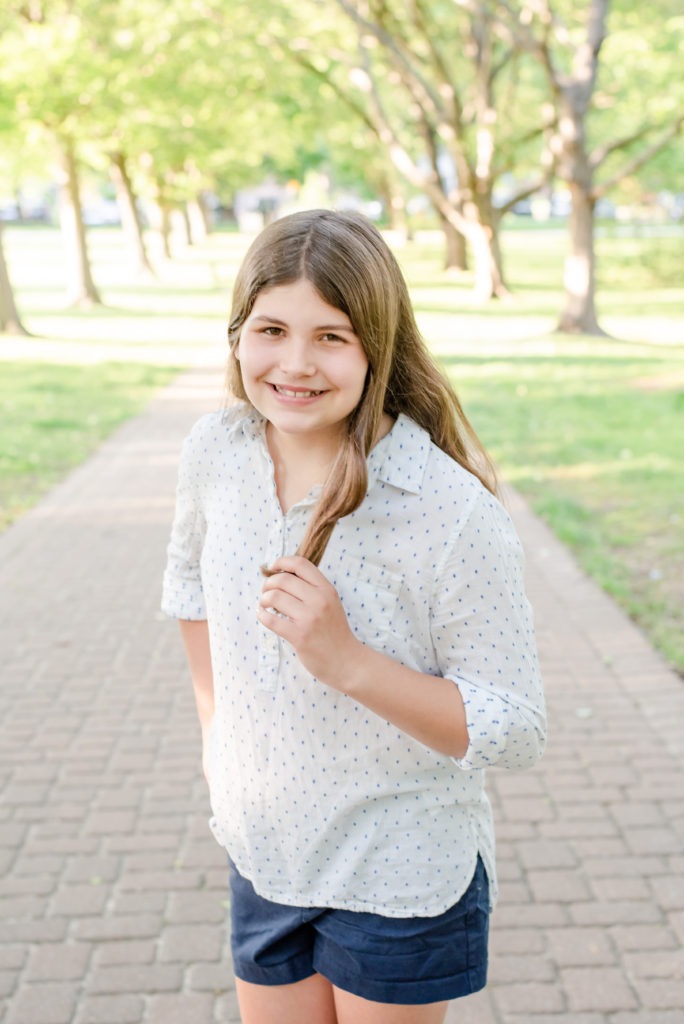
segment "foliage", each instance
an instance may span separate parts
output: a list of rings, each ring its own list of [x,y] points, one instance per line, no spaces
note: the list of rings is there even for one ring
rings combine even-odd
[[[312,167],[324,171],[335,187],[381,197],[387,209],[417,190],[428,196],[442,224],[469,237],[479,295],[507,294],[498,236],[502,211],[549,179],[555,158],[576,202],[584,198],[583,233],[571,217],[571,274],[585,291],[593,291],[592,204],[620,182],[624,191],[682,189],[682,142],[674,140],[684,110],[684,85],[678,71],[684,25],[677,0],[656,0],[646,9],[626,0],[613,0],[597,69],[587,63],[586,24],[588,12],[604,10],[608,0],[410,0],[206,0],[7,0],[0,8],[0,133],[4,141],[0,170],[4,193],[13,189],[24,173],[54,161],[57,141],[104,176],[114,156],[124,160],[136,193],[154,200],[165,215],[211,189],[228,205],[236,189],[272,178],[302,182]],[[559,128],[573,121],[558,97],[572,98],[580,88],[579,65],[597,76],[588,111],[579,110],[567,138]],[[580,313],[561,317],[563,324],[598,325],[591,303],[579,296]],[[581,148],[584,160],[570,173],[571,157]]]
[[[356,126],[345,136],[339,104],[320,92],[283,53],[270,47],[260,26],[268,22],[268,4],[262,8],[265,21],[261,23],[253,6],[234,0],[57,0],[49,4],[17,5],[5,11],[4,31],[0,37],[0,84],[28,130],[33,126],[79,140],[82,157],[105,171],[108,152],[119,151],[134,159],[137,189],[176,203],[195,196],[200,189],[226,183],[230,190],[262,179],[266,167],[282,177],[299,177],[313,161],[350,155],[349,136],[359,135]],[[363,161],[363,145],[352,147]]]
[[[337,169],[345,181],[383,180],[387,173],[387,148],[379,145],[372,115],[373,102],[381,104],[396,140],[413,162],[428,160],[426,131],[442,152],[450,152],[463,177],[468,166],[475,180],[485,158],[481,145],[493,146],[495,176],[512,172],[499,191],[499,202],[537,174],[548,98],[540,70],[511,35],[506,19],[523,17],[530,3],[473,2],[373,0],[363,4],[339,0],[301,0],[296,6],[277,0],[34,0],[27,4],[6,2],[0,13],[0,128],[11,111],[17,111],[26,135],[36,126],[73,136],[90,162],[105,168],[107,152],[115,148],[137,158],[139,186],[162,180],[171,198],[181,200],[217,179],[233,187],[253,181],[267,166],[282,177],[300,177],[316,160]],[[607,128],[636,132],[646,119],[657,125],[682,106],[675,61],[683,30],[676,0],[658,0],[646,11],[625,0],[615,0],[589,133],[594,145],[605,140]],[[559,23],[567,17],[567,40],[576,39],[582,8],[556,0],[553,13]],[[359,36],[349,12],[365,17],[369,30]],[[570,59],[558,42],[554,54],[560,68]],[[660,180],[676,166],[660,162]],[[482,74],[493,72],[483,92]],[[367,85],[371,74],[376,100]]]

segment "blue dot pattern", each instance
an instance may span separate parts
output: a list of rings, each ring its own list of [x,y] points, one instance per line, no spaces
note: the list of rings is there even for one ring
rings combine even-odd
[[[487,767],[528,768],[541,756],[545,737],[545,715],[530,609],[524,593],[522,550],[507,513],[479,482],[434,445],[425,431],[404,415],[369,455],[369,491],[360,508],[338,522],[320,567],[338,591],[352,629],[364,643],[423,673],[448,677],[459,687],[466,707],[470,746],[460,761],[431,750],[349,698],[318,682],[299,662],[292,648],[257,622],[256,609],[262,582],[260,566],[297,549],[320,489],[282,515],[261,416],[242,405],[201,418],[184,444],[180,465],[176,515],[169,546],[162,607],[168,615],[189,620],[208,619],[214,672],[215,712],[209,738],[212,830],[242,872],[266,898],[294,906],[326,906],[400,917],[441,914],[460,898],[472,877],[478,850],[486,863],[494,904],[496,891],[492,816],[483,783]]]

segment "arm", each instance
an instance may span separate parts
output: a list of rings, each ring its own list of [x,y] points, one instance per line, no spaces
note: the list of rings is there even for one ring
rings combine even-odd
[[[207,621],[179,620],[181,635],[185,649],[192,680],[197,710],[202,734],[203,762],[204,773],[207,777],[207,738],[214,712],[214,697],[213,676],[208,627]]]
[[[457,757],[464,755],[468,746],[465,710],[459,691],[451,680],[418,672],[365,645],[353,635],[336,591],[318,569],[305,559],[294,556],[278,559],[271,569],[273,574],[265,582],[257,615],[262,624],[292,644],[305,668],[321,682],[349,696],[424,744],[448,756]]]
[[[458,688],[449,679],[420,673],[365,645],[352,636],[353,646],[345,656],[336,652],[336,665],[322,681],[344,693],[432,749],[451,757],[458,758],[464,756],[469,744],[464,703]]]
[[[167,555],[167,562],[163,580],[162,611],[178,620],[193,683],[198,714],[202,731],[203,751],[206,755],[206,739],[214,708],[213,684],[206,605],[204,596],[200,563],[206,527],[203,511],[202,488],[203,474],[201,456],[204,447],[203,430],[204,418],[195,427],[183,444],[179,466],[175,513]]]
[[[321,681],[346,694],[433,749],[456,759],[465,771],[497,765],[519,770],[533,766],[543,751],[546,729],[545,711],[530,609],[523,589],[522,550],[507,514],[495,499],[483,494],[467,520],[460,524],[435,580],[431,619],[431,636],[440,670],[438,677],[417,672],[362,644],[353,636],[335,589],[312,564],[298,557],[278,559],[262,593],[258,615],[261,623],[291,643],[304,667]]]

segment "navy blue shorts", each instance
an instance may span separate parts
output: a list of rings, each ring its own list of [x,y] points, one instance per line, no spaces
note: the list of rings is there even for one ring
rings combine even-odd
[[[474,877],[462,899],[445,913],[434,917],[391,918],[371,913],[321,908],[298,908],[275,903],[257,895],[251,883],[231,865],[231,893],[232,951],[235,976],[245,981],[266,986],[292,984],[319,972],[336,987],[371,1001],[392,1004],[425,1004],[458,998],[482,989],[486,985],[489,912],[488,879],[479,856]]]

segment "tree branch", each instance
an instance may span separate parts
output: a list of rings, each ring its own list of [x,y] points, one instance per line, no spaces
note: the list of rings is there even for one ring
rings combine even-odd
[[[446,121],[444,113],[439,98],[432,89],[407,55],[408,51],[397,45],[396,41],[388,31],[381,25],[363,16],[349,0],[336,0],[337,4],[352,21],[361,29],[373,35],[393,58],[397,67],[414,97],[421,102],[421,106],[429,105],[437,121]]]
[[[680,115],[678,119],[671,124],[661,137],[639,154],[636,155],[604,182],[596,185],[592,190],[592,198],[596,200],[601,198],[621,181],[638,170],[660,151],[681,132],[684,125],[684,116]]]
[[[498,214],[502,216],[513,208],[518,203],[534,194],[548,184],[553,176],[553,170],[544,173],[534,182],[523,187],[511,196],[503,203],[497,207]]]
[[[380,140],[380,131],[377,125],[369,115],[365,106],[355,100],[351,94],[344,89],[326,72],[320,69],[298,49],[291,48],[287,51],[290,58],[319,80],[330,87],[335,94],[371,131]]]
[[[434,166],[429,174],[421,169],[398,137],[385,111],[375,80],[366,67],[369,100],[374,110],[374,116],[380,127],[379,138],[386,147],[394,165],[412,184],[424,192],[434,205],[455,228],[467,237],[472,235],[471,225],[450,202],[444,192],[443,185]],[[367,66],[369,62],[368,53],[360,42],[362,60]],[[429,123],[425,121],[425,126],[429,128]]]
[[[555,128],[558,120],[555,116],[550,122],[539,126],[522,135],[512,142],[511,147],[516,154],[519,149]],[[519,164],[519,157],[514,157],[501,164],[497,163],[493,170],[493,175],[496,177],[513,171]]]
[[[597,169],[605,160],[607,157],[618,150],[627,148],[654,130],[654,126],[646,124],[634,132],[630,135],[596,147],[593,152],[589,155],[589,162],[593,170]]]
[[[521,9],[517,5],[513,7],[507,0],[499,0],[499,6],[506,12],[507,18],[501,21],[502,26],[508,31],[519,48],[534,55],[538,58],[546,75],[554,95],[559,96],[566,85],[565,77],[557,70],[553,61],[550,39],[554,24],[554,18],[548,6],[547,0],[526,0]],[[530,27],[536,15],[542,26],[542,35],[539,39]]]
[[[462,116],[463,110],[461,98],[455,81],[451,75],[442,53],[435,40],[435,33],[428,28],[426,15],[423,0],[414,0],[413,7],[415,14],[414,21],[424,41],[428,47],[435,67],[441,77],[443,84],[448,88],[452,104],[452,116],[457,135],[461,134],[463,130]]]
[[[582,109],[586,111],[593,92],[597,71],[599,53],[606,36],[606,23],[609,0],[591,0],[588,15],[586,37],[577,47],[573,56],[570,88],[575,96],[575,103],[581,103]]]

